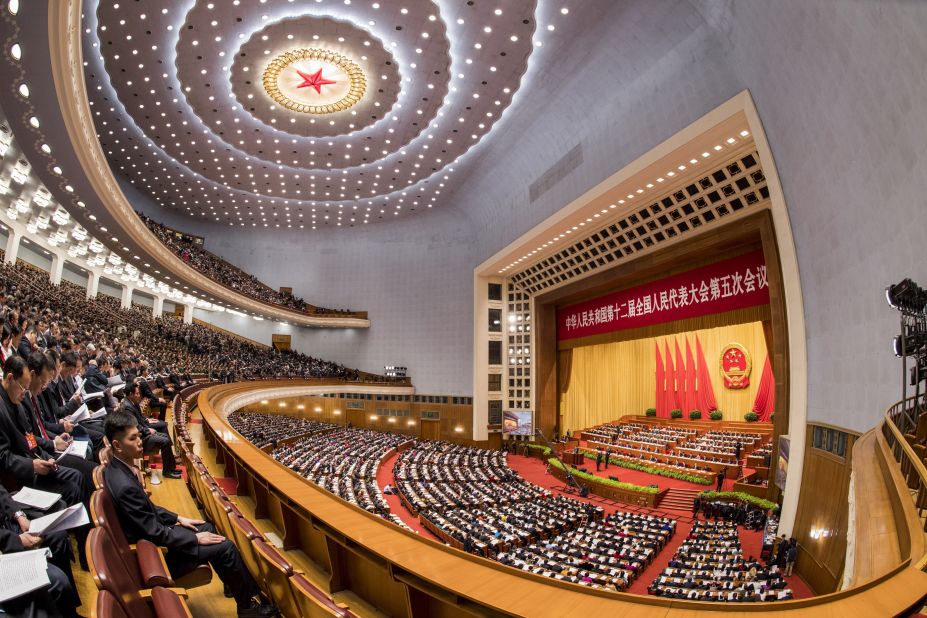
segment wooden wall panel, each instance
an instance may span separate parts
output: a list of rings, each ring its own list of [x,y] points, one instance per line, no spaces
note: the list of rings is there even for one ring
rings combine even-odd
[[[852,464],[852,448],[857,436],[850,434],[847,443],[847,456],[843,458],[812,447],[813,424],[806,427],[806,445],[802,483],[795,525],[799,547],[796,569],[818,595],[836,591],[841,581],[844,567],[847,544],[848,501],[850,476]],[[828,536],[812,538],[812,530],[828,530]]]

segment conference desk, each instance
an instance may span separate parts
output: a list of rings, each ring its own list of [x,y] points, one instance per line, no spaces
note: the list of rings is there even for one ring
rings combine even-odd
[[[346,502],[300,477],[248,442],[228,425],[226,415],[246,402],[324,392],[324,384],[312,381],[265,382],[216,386],[201,392],[197,398],[206,444],[216,450],[216,461],[225,467],[224,474],[237,479],[240,494],[251,497],[260,512],[255,517],[271,519],[288,549],[301,549],[329,578],[329,592],[349,590],[390,616],[436,616],[511,615],[544,617],[574,615],[627,615],[647,618],[716,615],[722,607],[704,602],[641,596],[595,590],[513,569],[481,557],[469,555],[409,532]],[[909,567],[910,559],[886,575],[859,588],[809,599],[768,603],[728,603],[722,609],[733,617],[760,613],[795,614],[800,611],[802,616],[897,615],[915,603],[927,588],[927,575]],[[330,392],[344,392],[346,386],[329,386]]]
[[[572,451],[566,452],[565,450],[560,457],[562,461],[566,464],[575,466],[579,466],[585,464],[585,456],[581,453],[577,453]]]

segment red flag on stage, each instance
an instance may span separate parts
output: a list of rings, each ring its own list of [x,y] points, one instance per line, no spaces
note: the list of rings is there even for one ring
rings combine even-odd
[[[686,409],[690,411],[695,409],[699,409],[696,387],[696,365],[688,338],[687,336],[685,340],[686,362],[686,390],[685,395]],[[707,417],[708,411],[702,409],[703,417]]]
[[[683,411],[683,418],[688,418],[688,412],[693,408],[688,408],[685,395],[687,390],[686,385],[686,369],[684,364],[682,355],[678,340],[674,338],[675,352],[675,356],[676,378],[677,384],[675,392],[675,398],[677,403],[677,407]]]
[[[656,401],[655,408],[657,417],[665,418],[669,416],[665,401],[666,379],[664,365],[659,348],[659,344],[655,341],[656,367]]]
[[[673,359],[668,345],[668,341],[664,341],[664,350],[665,354],[664,358],[666,370],[666,377],[665,404],[668,411],[672,411],[678,407],[675,394],[676,390],[676,372],[674,368]]]
[[[759,421],[764,422],[769,422],[770,418],[774,411],[775,397],[775,384],[769,356],[767,355],[765,362],[761,379],[757,392],[754,404],[752,409],[759,417]]]
[[[717,405],[711,383],[709,370],[699,338],[696,335],[696,351],[698,358],[699,365],[698,370],[698,408],[706,414],[717,409]]]

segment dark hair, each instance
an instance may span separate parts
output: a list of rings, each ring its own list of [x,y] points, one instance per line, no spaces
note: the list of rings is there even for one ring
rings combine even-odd
[[[61,361],[63,365],[72,368],[77,366],[78,359],[77,355],[73,352],[65,352],[61,357]]]
[[[54,371],[54,365],[44,353],[37,351],[32,353],[31,353],[27,359],[27,364],[31,372],[35,374],[40,374],[45,368]]]
[[[22,377],[24,371],[27,367],[26,361],[21,357],[17,355],[13,355],[6,359],[3,365],[3,370],[4,376],[12,374],[14,379],[18,379]]]
[[[124,395],[127,397],[139,391],[139,384],[133,381],[126,384],[124,391]]]
[[[106,415],[104,423],[104,432],[107,439],[112,441],[123,434],[129,429],[137,426],[137,422],[134,416],[120,409],[117,409]]]
[[[46,354],[53,364],[57,365],[57,364],[61,359],[61,355],[55,348],[49,348],[46,350]]]
[[[14,336],[18,335],[22,333],[22,329],[18,324],[14,322],[9,322],[11,323],[8,323],[10,327],[11,335]]]
[[[4,322],[2,326],[2,335],[0,335],[0,340],[5,341],[11,338],[13,334],[12,325],[8,322]]]

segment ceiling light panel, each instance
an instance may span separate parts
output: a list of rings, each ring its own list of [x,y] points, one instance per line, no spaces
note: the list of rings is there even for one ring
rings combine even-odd
[[[531,0],[512,0],[503,5],[423,0],[398,3],[324,0],[298,3],[287,0],[212,2],[189,0],[160,9],[131,2],[89,2],[83,30],[87,81],[98,134],[113,168],[164,206],[197,218],[243,226],[286,227],[346,226],[413,213],[438,205],[454,184],[454,166],[488,134],[515,98],[541,38],[553,34],[537,23],[568,19],[553,4]],[[302,50],[321,50],[347,59],[363,73],[366,88],[360,99],[326,113],[305,113],[273,96],[261,79],[274,60]],[[346,87],[337,63],[288,64],[275,78],[292,99],[308,104]]]

